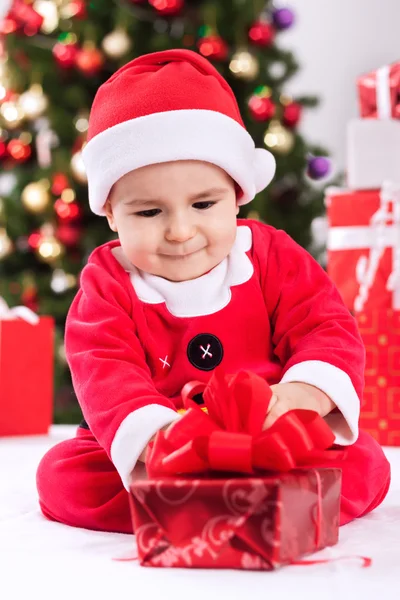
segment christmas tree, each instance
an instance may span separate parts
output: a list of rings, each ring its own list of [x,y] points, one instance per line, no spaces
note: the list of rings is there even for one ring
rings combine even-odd
[[[291,98],[286,91],[287,83],[299,67],[292,53],[279,48],[279,33],[293,25],[294,15],[290,9],[274,5],[269,1],[124,0],[2,0],[3,12],[0,16],[0,293],[10,305],[23,304],[42,314],[53,315],[57,324],[56,353],[56,421],[79,419],[80,413],[72,389],[63,349],[63,332],[66,314],[79,284],[79,274],[92,250],[112,237],[105,220],[93,215],[88,207],[85,169],[81,157],[88,125],[89,110],[98,87],[126,62],[141,54],[177,47],[195,50],[208,58],[227,80],[235,93],[245,123],[257,146],[266,145],[276,156],[277,168],[274,182],[247,207],[243,207],[240,216],[260,219],[286,231],[308,250],[312,241],[311,223],[323,210],[322,192],[310,181],[327,175],[329,163],[322,148],[309,146],[297,130],[303,110],[317,105],[314,97]]]

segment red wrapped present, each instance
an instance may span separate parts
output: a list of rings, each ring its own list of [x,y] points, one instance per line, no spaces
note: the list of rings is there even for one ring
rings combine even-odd
[[[390,65],[386,65],[376,70],[358,78],[357,83],[360,115],[362,118],[395,119],[400,119],[400,61]]]
[[[325,451],[334,443],[334,435],[323,419],[316,412],[305,410],[293,410],[280,417],[270,429],[262,430],[272,392],[267,383],[256,375],[245,372],[226,377],[217,368],[208,384],[190,384],[183,392],[186,413],[164,432],[159,432],[148,453],[146,464],[149,480],[132,480],[130,487],[130,503],[140,562],[143,566],[163,567],[232,568],[270,570],[297,560],[302,556],[338,542],[341,477],[341,469],[315,469],[312,465],[331,456],[336,459],[342,455],[341,451]],[[199,406],[190,398],[203,390],[205,407]]]
[[[363,311],[375,308],[391,308],[400,309],[400,295],[399,286],[394,283],[399,277],[399,262],[398,257],[400,249],[400,188],[386,183],[381,190],[357,191],[341,190],[332,188],[328,189],[326,199],[327,214],[329,226],[327,243],[328,255],[327,271],[338,289],[346,305],[350,310]]]
[[[0,299],[0,436],[46,434],[52,421],[53,407],[53,342],[54,328],[53,319],[49,317],[38,317],[24,306],[9,310],[2,299]]]
[[[373,310],[355,314],[366,349],[366,360],[364,402],[361,410],[360,427],[374,436],[381,445],[400,446],[400,311],[389,310]]]

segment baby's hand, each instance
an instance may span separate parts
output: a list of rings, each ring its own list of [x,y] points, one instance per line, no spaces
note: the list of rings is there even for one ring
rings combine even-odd
[[[266,419],[263,426],[263,430],[269,428],[280,416],[293,409],[304,409],[313,410],[323,417],[330,413],[335,407],[334,402],[323,392],[318,388],[306,383],[298,382],[290,382],[270,386],[273,392]]]

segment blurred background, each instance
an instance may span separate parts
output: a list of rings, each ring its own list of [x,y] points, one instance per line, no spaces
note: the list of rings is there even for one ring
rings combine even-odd
[[[190,48],[207,57],[229,82],[237,98],[245,124],[257,144],[267,146],[277,158],[277,173],[273,183],[239,216],[260,219],[286,231],[326,266],[324,189],[329,185],[344,183],[346,166],[345,133],[348,120],[358,114],[356,82],[358,76],[397,59],[399,50],[400,2],[393,0],[293,0],[288,3],[257,0],[31,0],[0,0],[0,294],[10,306],[24,305],[41,315],[52,315],[56,324],[54,402],[55,422],[77,422],[81,417],[65,359],[63,336],[66,313],[79,285],[79,274],[93,248],[112,238],[104,220],[89,213],[85,171],[81,157],[87,131],[89,110],[98,86],[122,65],[141,54],[174,47]]]

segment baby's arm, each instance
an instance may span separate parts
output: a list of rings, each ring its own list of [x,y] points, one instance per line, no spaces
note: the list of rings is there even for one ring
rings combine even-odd
[[[132,316],[132,300],[127,289],[105,269],[96,264],[89,263],[82,272],[80,289],[72,305],[68,316],[66,330],[66,351],[75,390],[85,418],[94,436],[106,451],[121,476],[124,486],[128,489],[130,475],[139,457],[144,458],[144,449],[156,432],[179,417],[172,401],[157,391],[152,380],[144,351],[139,341]]]
[[[275,398],[271,406],[271,416],[266,422],[267,427],[280,414],[296,407],[314,409],[324,416],[336,435],[336,442],[342,444],[352,443],[357,439],[360,402],[363,390],[364,378],[365,350],[354,319],[344,304],[336,288],[320,265],[284,232],[274,230],[270,237],[270,243],[265,261],[266,267],[262,281],[265,299],[271,321],[274,352],[284,367],[283,376],[279,384],[274,387]]]

